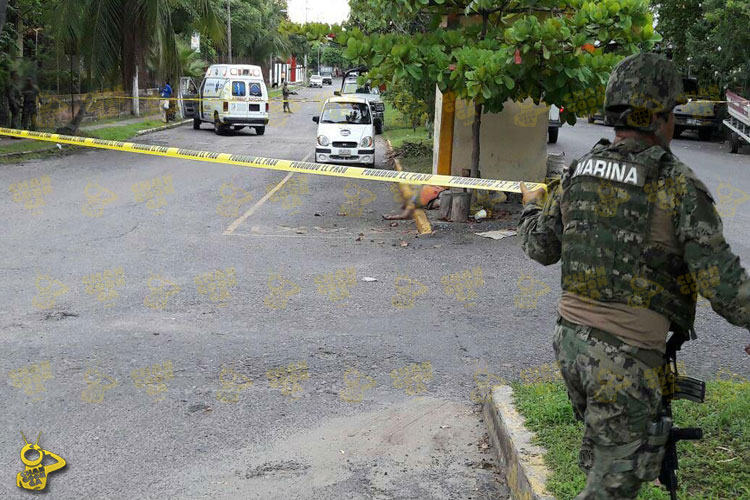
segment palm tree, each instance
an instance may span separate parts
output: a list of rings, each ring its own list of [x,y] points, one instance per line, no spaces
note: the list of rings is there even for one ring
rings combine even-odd
[[[67,48],[67,53],[80,53],[86,63],[91,78],[105,78],[115,72],[119,71],[124,89],[130,92],[137,67],[143,68],[150,52],[154,54],[160,70],[165,76],[180,76],[180,60],[178,47],[171,16],[175,7],[182,6],[194,13],[197,28],[219,43],[224,40],[224,28],[219,19],[210,0],[58,0],[54,13],[57,30],[57,41]]]

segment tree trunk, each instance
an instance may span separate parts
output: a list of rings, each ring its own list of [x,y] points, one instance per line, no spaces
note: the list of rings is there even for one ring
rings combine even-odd
[[[94,94],[90,93],[86,100],[81,103],[78,113],[73,118],[70,123],[56,130],[58,134],[72,135],[76,133],[86,114],[91,107],[95,100]]]
[[[481,118],[483,110],[483,104],[475,103],[474,118],[472,125],[472,152],[471,173],[471,177],[479,177],[480,173],[479,171],[480,155],[480,142]]]
[[[0,30],[1,32],[3,28],[6,20],[7,8],[8,0],[0,0]]]

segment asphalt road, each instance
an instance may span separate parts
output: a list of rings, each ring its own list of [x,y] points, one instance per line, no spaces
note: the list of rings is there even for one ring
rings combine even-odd
[[[412,221],[393,227],[379,217],[398,208],[388,185],[100,151],[90,151],[1,168],[4,244],[0,250],[1,335],[4,410],[0,416],[1,497],[26,498],[11,480],[20,470],[21,430],[32,441],[41,430],[41,446],[66,458],[68,467],[49,476],[50,498],[215,498],[490,499],[509,497],[492,459],[477,402],[488,382],[548,377],[547,364],[553,361],[551,337],[559,291],[559,266],[542,267],[523,256],[516,237],[495,241],[474,235],[492,224],[437,225],[435,235],[417,238]],[[185,127],[141,137],[140,142],[299,160],[312,154],[316,129],[311,119],[320,103],[300,103],[290,117],[275,109],[264,137],[246,129],[225,137]],[[741,349],[749,337],[704,307],[698,311],[699,341],[683,349],[690,374],[710,376],[722,368],[750,376],[750,364]],[[731,156],[720,145],[684,140],[673,148],[715,189],[725,181],[750,194],[749,155]],[[572,159],[612,129],[581,124],[562,128],[556,147]],[[726,222],[726,236],[739,256],[749,257],[746,202]],[[48,176],[48,188],[26,203],[10,189],[18,182]],[[319,98],[332,94],[328,86],[322,90],[302,89],[296,99]],[[378,166],[384,166],[382,141],[378,140]]]

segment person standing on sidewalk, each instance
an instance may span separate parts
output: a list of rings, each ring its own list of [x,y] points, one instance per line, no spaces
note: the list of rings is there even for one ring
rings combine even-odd
[[[164,100],[160,101],[160,107],[162,116],[162,120],[166,123],[169,121],[171,113],[171,105],[172,89],[169,83],[169,80],[166,80],[162,88],[161,92],[161,96]]]
[[[40,92],[39,88],[34,83],[30,76],[26,81],[25,85],[22,91],[23,99],[23,116],[22,120],[24,129],[35,131],[37,127],[37,122],[38,104]]]
[[[546,266],[561,261],[562,292],[553,346],[574,412],[586,425],[578,463],[587,476],[586,486],[576,499],[635,499],[643,482],[653,481],[659,473],[672,420],[662,415],[662,388],[654,373],[664,362],[668,332],[694,339],[694,319],[698,292],[711,302],[712,308],[734,325],[750,328],[750,279],[724,238],[721,221],[707,187],[668,149],[674,133],[674,106],[686,102],[680,77],[670,60],[648,52],[624,58],[613,70],[606,89],[604,110],[608,123],[615,126],[615,142],[602,139],[590,152],[570,165],[559,182],[550,184],[546,203],[544,190],[529,191],[521,184],[524,205],[519,230],[526,255]]]
[[[18,130],[21,124],[22,96],[19,89],[18,76],[14,70],[11,74],[9,81],[6,88],[6,97],[8,101],[8,107],[10,115],[10,128]]]
[[[289,95],[293,93],[289,89],[286,81],[284,81],[282,87],[283,112],[287,112],[292,113],[289,103]]]

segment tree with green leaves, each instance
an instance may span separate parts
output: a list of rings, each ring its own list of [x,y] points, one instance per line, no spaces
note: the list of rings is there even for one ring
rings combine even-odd
[[[347,47],[344,57],[369,66],[369,76],[374,82],[425,81],[474,104],[472,161],[471,169],[473,177],[479,174],[481,116],[484,112],[499,113],[507,100],[522,101],[530,97],[537,104],[543,102],[564,107],[566,96],[606,83],[610,70],[622,56],[650,49],[661,37],[654,32],[647,0],[574,0],[566,2],[555,0],[507,0],[500,2],[488,0],[365,0],[372,16],[387,19],[413,19],[418,13],[431,15],[431,27],[436,28],[440,20],[447,20],[448,29],[435,29],[414,33],[391,32],[367,34],[356,28],[346,31],[343,37]],[[575,113],[564,112],[562,118],[568,123],[575,124]]]
[[[665,43],[671,46],[672,59],[684,74],[698,77],[701,86],[708,87],[709,83],[715,83],[721,88],[730,87],[741,93],[750,91],[750,3],[746,0],[654,0],[654,6],[658,15],[658,31],[663,35]]]
[[[144,67],[150,51],[153,51],[162,75],[174,77],[179,76],[179,54],[176,34],[172,20],[173,13],[180,8],[193,14],[193,28],[219,42],[223,41],[225,30],[210,0],[58,0],[53,12],[56,30],[56,38],[69,54],[81,53],[92,78],[107,79],[111,74],[119,72],[123,87],[129,92],[138,66]]]

